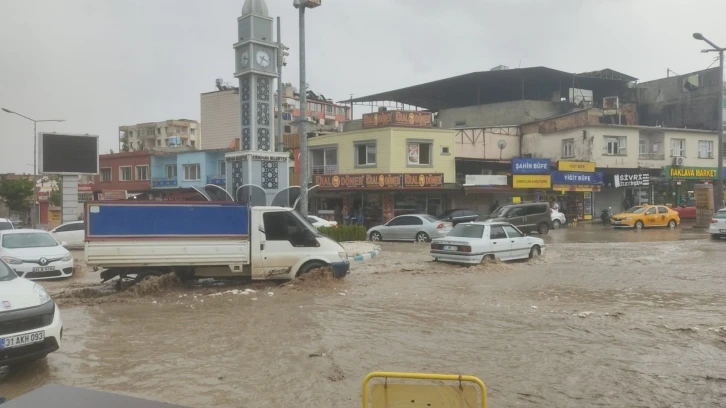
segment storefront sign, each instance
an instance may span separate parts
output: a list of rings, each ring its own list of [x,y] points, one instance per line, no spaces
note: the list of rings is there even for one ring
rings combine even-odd
[[[99,200],[126,200],[127,198],[127,191],[125,190],[103,190],[99,196]]]
[[[558,171],[581,172],[595,172],[595,162],[568,161],[558,161]]]
[[[465,186],[504,186],[508,185],[507,176],[505,175],[465,175]]]
[[[77,185],[77,189],[79,193],[86,193],[93,192],[93,187],[94,187],[93,183],[80,183]]]
[[[550,170],[550,159],[528,158],[513,158],[511,163],[512,167],[512,174],[548,174]]]
[[[48,191],[44,192],[38,192],[37,194],[37,198],[38,202],[46,202],[49,200],[50,192],[46,192]]]
[[[561,191],[566,192],[564,191],[575,192],[601,192],[601,186],[597,185],[582,185],[560,184],[553,184],[552,190],[557,191]]]
[[[282,162],[286,161],[289,159],[289,155],[282,156],[278,155],[252,155],[250,160],[259,161],[263,161]]]
[[[431,127],[431,113],[423,112],[401,111],[383,111],[381,112],[371,113],[363,115],[363,128],[387,127],[392,126],[415,127]]]
[[[691,167],[679,167],[665,166],[665,173],[666,179],[695,180],[715,180],[717,175],[717,168]]]
[[[513,175],[512,178],[512,184],[513,188],[530,188],[549,189],[551,184],[551,177],[548,175]]]
[[[614,188],[623,187],[628,187],[649,186],[649,174],[645,173],[641,173],[637,174],[618,174],[614,175]]]
[[[315,183],[322,189],[379,189],[424,188],[439,188],[443,187],[444,181],[444,174],[354,174],[346,175],[332,174],[330,175],[315,175]]]
[[[569,184],[592,185],[598,185],[603,183],[603,174],[600,172],[589,173],[577,172],[568,172],[554,171],[551,175],[553,184]]]

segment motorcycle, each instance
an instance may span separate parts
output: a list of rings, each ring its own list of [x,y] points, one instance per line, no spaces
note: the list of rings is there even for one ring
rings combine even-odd
[[[612,219],[611,208],[611,207],[606,208],[608,209],[602,209],[601,211],[601,215],[600,217],[603,224],[611,224]]]

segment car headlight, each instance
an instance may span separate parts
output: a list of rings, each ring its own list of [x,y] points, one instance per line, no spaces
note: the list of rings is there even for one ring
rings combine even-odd
[[[68,261],[71,261],[72,260],[72,256],[70,253],[66,255],[60,260],[66,262]]]
[[[632,217],[627,217],[623,219],[626,221],[628,221],[632,219]]]
[[[5,256],[1,258],[8,264],[12,264],[16,265],[23,264],[23,261],[20,260],[16,258]]]
[[[343,251],[345,252],[339,252],[338,254],[343,261],[347,261],[348,259],[348,257],[347,252]]]
[[[37,284],[35,284],[33,288],[34,291],[38,297],[42,305],[52,300],[50,296],[43,287]]]

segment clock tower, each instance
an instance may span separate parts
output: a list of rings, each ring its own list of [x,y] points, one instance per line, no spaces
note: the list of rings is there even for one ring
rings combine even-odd
[[[288,161],[290,156],[285,152],[275,152],[274,111],[274,94],[273,81],[278,78],[277,61],[279,51],[277,43],[273,42],[273,18],[269,17],[265,0],[246,0],[242,9],[242,15],[237,19],[238,31],[237,42],[233,45],[235,52],[235,76],[239,81],[240,113],[240,151],[227,154],[227,189],[236,199],[239,188],[244,185],[257,185],[265,191],[268,205],[277,192],[288,187],[289,179]]]

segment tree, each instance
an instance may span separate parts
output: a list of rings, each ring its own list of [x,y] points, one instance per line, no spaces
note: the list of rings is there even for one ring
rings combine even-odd
[[[55,206],[61,206],[62,203],[60,191],[58,187],[57,186],[53,188],[52,189],[49,195],[49,201],[50,205]]]
[[[34,184],[32,180],[18,179],[10,180],[4,179],[6,180],[0,180],[0,197],[4,198],[9,208],[14,211],[24,211],[28,209],[30,205],[29,199],[32,198],[34,191]]]

